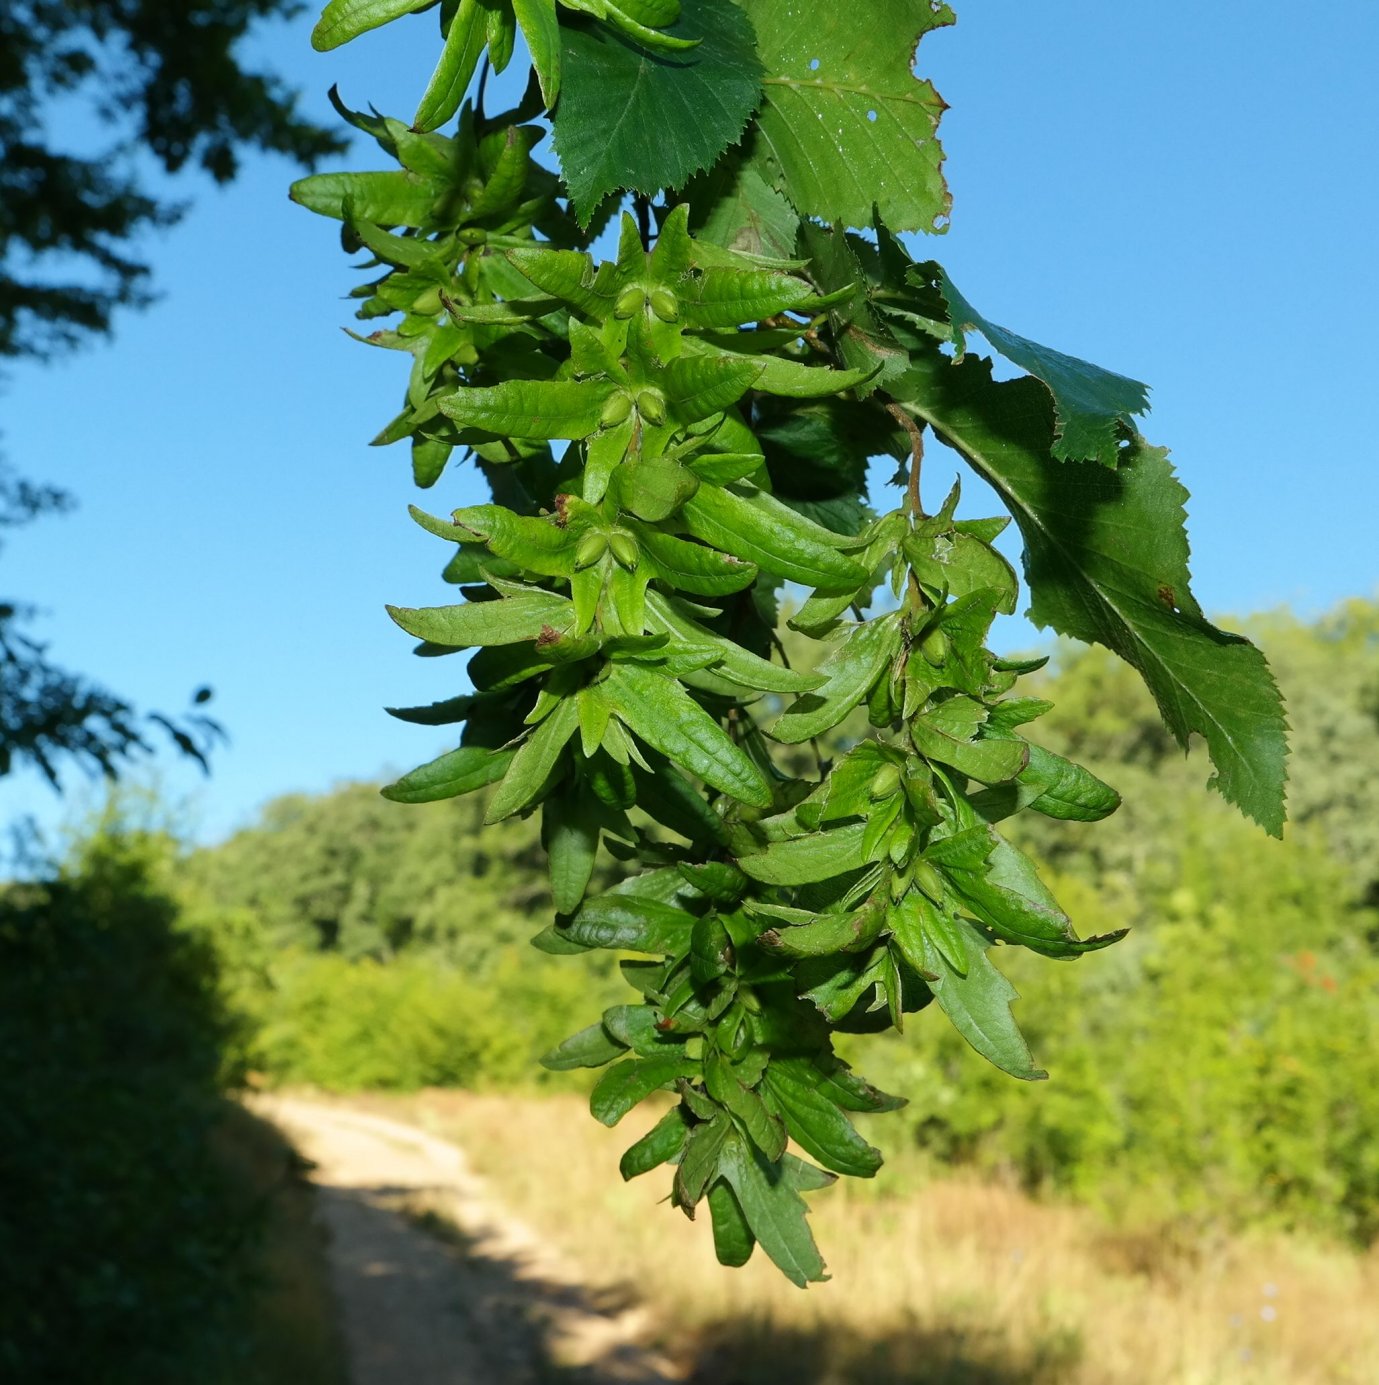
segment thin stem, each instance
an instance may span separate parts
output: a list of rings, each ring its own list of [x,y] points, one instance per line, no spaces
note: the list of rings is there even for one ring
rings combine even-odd
[[[920,519],[925,517],[920,494],[921,473],[924,453],[923,424],[914,420],[898,403],[890,402],[885,405],[887,412],[909,436],[911,443],[911,455],[907,491],[907,508],[912,518]]]
[[[485,92],[491,66],[489,56],[485,54],[481,67],[475,100],[476,117],[481,127],[485,123]]]

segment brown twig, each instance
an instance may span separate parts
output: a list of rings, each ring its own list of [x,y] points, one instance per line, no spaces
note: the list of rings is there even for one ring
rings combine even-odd
[[[911,455],[907,491],[907,507],[913,519],[925,518],[920,495],[920,481],[924,453],[923,424],[916,421],[898,403],[888,402],[884,407],[889,415],[896,421],[909,436],[911,443]]]

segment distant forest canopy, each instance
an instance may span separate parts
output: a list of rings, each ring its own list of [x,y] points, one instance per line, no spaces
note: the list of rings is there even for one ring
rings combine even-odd
[[[1367,1243],[1379,1232],[1379,720],[1379,602],[1355,600],[1311,625],[1280,614],[1251,622],[1287,693],[1294,745],[1291,822],[1283,843],[1272,841],[1205,788],[1200,760],[1183,760],[1130,670],[1096,651],[1060,649],[1047,680],[1057,705],[1044,733],[1050,747],[1071,754],[1124,791],[1127,806],[1095,831],[1022,832],[1078,926],[1088,932],[1129,925],[1133,933],[1102,966],[1045,966],[1011,948],[1002,960],[1024,998],[1015,1009],[1035,1053],[1060,1057],[1050,1083],[1016,1084],[977,1057],[952,1028],[915,1013],[902,1036],[854,1036],[845,1055],[885,1088],[922,1094],[902,1113],[916,1146],[939,1165],[967,1164],[1102,1207],[1137,1224],[1287,1225]],[[270,1083],[309,1083],[330,1089],[577,1087],[582,1075],[542,1072],[532,1060],[586,1023],[591,1006],[625,1003],[632,994],[607,960],[545,957],[527,944],[551,910],[533,820],[478,831],[481,796],[422,807],[391,804],[371,785],[355,783],[326,796],[277,799],[257,825],[215,848],[167,857],[186,926],[215,941],[227,1004],[245,1020],[237,1062]]]

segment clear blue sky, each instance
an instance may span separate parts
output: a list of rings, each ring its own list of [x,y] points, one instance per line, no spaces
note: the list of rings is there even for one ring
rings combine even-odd
[[[1306,614],[1379,588],[1373,428],[1379,300],[1375,269],[1378,6],[1348,0],[1300,9],[1277,0],[1227,0],[1170,14],[1164,7],[1072,0],[1052,10],[1020,0],[965,0],[956,27],[925,39],[918,65],[951,104],[943,129],[955,206],[951,233],[926,243],[981,311],[1021,332],[1153,384],[1149,436],[1170,446],[1189,490],[1197,595],[1211,611],[1234,614],[1287,604]],[[0,447],[22,473],[72,488],[80,511],[17,532],[0,558],[3,595],[41,602],[53,655],[144,705],[174,710],[204,681],[232,737],[209,783],[166,760],[167,787],[196,793],[194,830],[211,839],[247,821],[268,797],[408,767],[444,749],[443,736],[388,719],[382,706],[425,702],[456,691],[454,660],[415,660],[381,606],[446,600],[438,572],[446,550],[406,519],[412,492],[406,448],[370,449],[366,442],[397,409],[406,361],[348,341],[350,271],[332,225],[287,203],[287,166],[262,158],[227,191],[182,183],[196,210],[149,246],[163,300],[148,313],[123,317],[116,338],[54,367],[14,369],[0,399]],[[435,56],[434,16],[403,22],[330,55],[310,51],[306,17],[261,35],[254,51],[303,90],[306,108],[328,121],[327,87],[338,80],[346,101],[408,115]],[[0,823],[29,810],[51,823],[61,811],[35,778],[0,780]],[[458,467],[424,503],[438,512],[477,498],[473,480]],[[1006,642],[1029,642],[1029,628],[1016,626]]]

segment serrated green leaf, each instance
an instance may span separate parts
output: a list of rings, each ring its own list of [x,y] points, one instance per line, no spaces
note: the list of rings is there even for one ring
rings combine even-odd
[[[821,1282],[828,1277],[807,1221],[808,1207],[778,1165],[772,1167],[734,1131],[724,1139],[719,1161],[719,1171],[732,1188],[750,1228],[765,1252],[790,1280],[802,1289],[810,1282]]]
[[[873,685],[884,675],[900,648],[900,614],[894,613],[856,626],[819,667],[828,679],[821,687],[802,696],[769,730],[772,738],[787,744],[797,744],[823,733],[842,722],[850,712],[864,701]]]
[[[427,803],[464,795],[493,783],[506,773],[515,752],[476,746],[461,746],[410,772],[380,791],[383,797],[394,802],[413,804]]]
[[[964,329],[976,328],[999,353],[1040,380],[1052,394],[1057,420],[1052,452],[1061,461],[1095,460],[1108,467],[1117,466],[1120,426],[1134,430],[1134,418],[1149,411],[1148,389],[1144,384],[1035,343],[987,320],[973,308],[938,265],[925,265],[910,272],[927,284],[935,279],[949,306],[954,340],[960,360],[965,349]]]
[[[587,902],[576,917],[561,931],[580,946],[670,955],[681,954],[689,948],[695,918],[681,909],[655,900],[607,892]]]
[[[729,150],[708,174],[694,180],[686,191],[691,209],[691,230],[699,241],[742,254],[786,260],[794,259],[800,218],[787,199],[770,185],[760,170],[743,157],[740,150]]]
[[[841,1174],[859,1177],[873,1177],[883,1163],[881,1153],[862,1138],[844,1112],[816,1086],[795,1080],[793,1071],[772,1062],[763,1079],[763,1089],[768,1099],[786,1123],[791,1138],[825,1167]]]
[[[539,1059],[542,1066],[553,1071],[572,1071],[577,1069],[602,1067],[625,1054],[626,1046],[614,1040],[599,1022],[589,1026],[563,1041]]]
[[[440,398],[439,410],[462,426],[479,428],[504,437],[543,440],[580,440],[598,431],[603,407],[613,390],[613,385],[599,381],[584,382],[512,380],[496,386],[466,388]]]
[[[826,831],[772,843],[759,852],[737,858],[739,867],[752,878],[767,884],[790,886],[831,879],[867,864],[862,846],[867,824],[857,823]]]
[[[760,56],[766,70],[763,105],[757,120],[755,164],[774,185],[782,189],[802,215],[857,228],[870,226],[876,213],[894,231],[935,230],[952,203],[942,173],[943,152],[935,136],[944,104],[931,84],[914,77],[914,50],[925,33],[954,21],[949,6],[929,0],[869,0],[865,15],[848,5],[782,7],[778,0],[741,0],[757,30]]]
[[[312,47],[318,51],[329,51],[368,31],[423,7],[430,0],[329,0],[311,33]]]
[[[622,1178],[628,1181],[676,1159],[684,1149],[689,1132],[681,1107],[677,1106],[665,1114],[649,1132],[637,1141],[623,1154],[619,1167]]]
[[[940,356],[916,358],[902,397],[997,490],[1016,518],[1025,542],[1031,619],[1070,637],[1103,644],[1138,669],[1153,694],[1166,723],[1185,747],[1192,732],[1203,734],[1217,772],[1214,783],[1228,800],[1276,836],[1283,830],[1287,748],[1286,725],[1279,693],[1261,653],[1244,638],[1217,629],[1205,619],[1190,591],[1183,506],[1187,496],[1163,452],[1140,443],[1130,447],[1114,472],[1095,463],[1049,461],[1054,412],[1046,390],[1034,380],[993,383],[988,369],[973,359],[955,367]]]
[[[534,591],[493,601],[484,601],[434,608],[386,608],[391,618],[407,633],[437,645],[453,648],[517,644],[536,641],[546,630],[567,633],[573,622],[573,609],[569,601],[552,593]]]
[[[691,533],[718,549],[755,564],[765,572],[812,587],[858,587],[866,578],[865,570],[837,550],[841,537],[802,517],[766,493],[745,487],[734,490],[705,485],[685,506],[681,516]]]
[[[893,935],[910,965],[925,974],[938,1003],[953,1024],[974,1049],[1003,1071],[1023,1080],[1046,1080],[1048,1073],[1035,1067],[1028,1046],[1011,1013],[1010,1003],[1019,998],[1016,989],[988,958],[989,940],[965,920],[956,920],[956,927],[964,932],[964,947],[969,963],[966,975],[955,969],[935,939],[939,911],[924,897],[912,891],[892,913]]]
[[[553,119],[555,148],[581,223],[586,226],[607,194],[626,188],[648,194],[684,185],[695,173],[710,166],[740,136],[761,95],[761,70],[751,25],[732,0],[685,0],[680,20],[665,32],[677,39],[701,40],[695,48],[681,53],[654,52],[605,27],[565,27],[562,96]]]
[[[605,685],[618,715],[640,739],[698,778],[745,803],[768,808],[772,801],[771,788],[759,769],[704,709],[691,699],[678,682],[653,670],[626,663],[612,666]]]
[[[598,1081],[590,1097],[591,1112],[600,1123],[610,1127],[615,1125],[633,1108],[653,1092],[670,1085],[678,1079],[699,1076],[699,1064],[676,1054],[658,1057],[626,1060],[607,1070]]]

